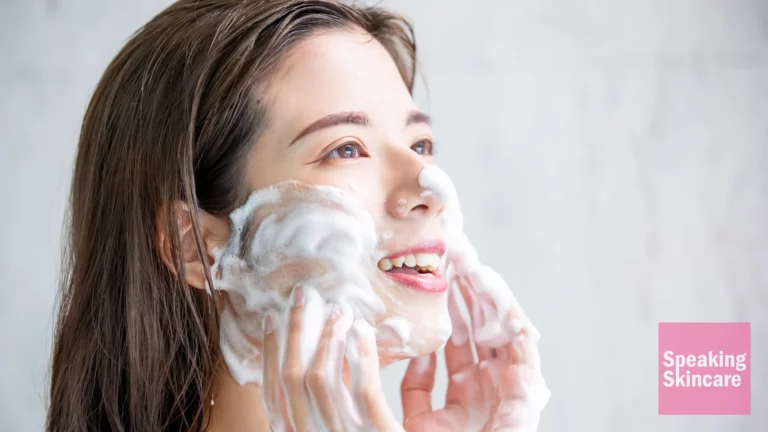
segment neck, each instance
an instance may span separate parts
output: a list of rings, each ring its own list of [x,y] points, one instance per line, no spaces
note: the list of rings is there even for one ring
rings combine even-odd
[[[213,404],[206,410],[204,424],[210,423],[209,432],[269,432],[269,424],[262,398],[260,385],[248,384],[242,386],[233,379],[223,361],[216,369],[213,386]],[[343,379],[346,386],[350,387],[351,377],[347,363],[345,361],[343,371]],[[393,362],[390,358],[380,358],[382,368]]]
[[[260,386],[255,384],[247,384],[242,386],[233,379],[223,362],[216,369],[213,385],[213,404],[206,410],[204,424],[210,423],[209,432],[224,432],[228,431],[237,432],[244,431],[269,432],[269,424],[262,399]]]

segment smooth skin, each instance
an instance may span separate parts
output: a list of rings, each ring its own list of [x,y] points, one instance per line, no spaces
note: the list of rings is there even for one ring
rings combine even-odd
[[[386,49],[370,36],[354,30],[342,30],[316,35],[298,44],[280,63],[259,99],[268,106],[266,123],[247,158],[246,186],[253,191],[293,179],[306,184],[336,186],[357,197],[375,221],[378,231],[393,234],[383,246],[388,250],[398,250],[426,241],[445,240],[440,220],[441,204],[434,197],[422,196],[417,176],[427,164],[432,164],[433,139],[428,118],[419,111]],[[509,341],[505,348],[476,347],[470,342],[445,346],[450,380],[445,409],[433,411],[429,402],[436,364],[433,353],[444,343],[444,336],[425,324],[415,326],[410,338],[422,342],[414,356],[430,356],[427,368],[417,367],[428,360],[420,359],[411,364],[401,384],[405,425],[394,419],[381,390],[379,367],[400,359],[383,355],[370,327],[343,316],[334,316],[326,324],[312,364],[301,364],[298,346],[306,304],[297,300],[286,316],[288,337],[278,337],[280,328],[267,333],[262,347],[265,376],[263,385],[238,385],[222,362],[214,378],[214,399],[206,413],[210,432],[246,432],[276,430],[347,430],[354,429],[434,431],[447,430],[471,430],[481,417],[478,430],[494,430],[518,409],[538,415],[539,408],[521,397],[523,389],[538,378],[536,345],[528,341]],[[396,286],[381,272],[373,286],[384,301],[386,310],[376,321],[395,316],[419,323],[422,316],[447,317],[448,292],[427,293]],[[226,242],[230,235],[228,220],[202,213],[203,239],[209,254]],[[184,250],[186,282],[204,290],[204,269],[195,249]],[[191,245],[188,210],[179,205],[176,209],[183,245]],[[312,123],[341,114],[345,121],[303,133]],[[340,352],[354,350],[359,360],[352,364],[341,360]],[[466,143],[466,151],[482,151],[481,143]],[[454,328],[462,328],[454,316]]]

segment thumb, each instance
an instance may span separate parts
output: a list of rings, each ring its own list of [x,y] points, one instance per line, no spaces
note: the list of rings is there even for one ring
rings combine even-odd
[[[401,399],[403,408],[404,424],[410,419],[415,417],[432,411],[431,398],[431,392],[435,382],[436,360],[436,352],[422,357],[415,358],[410,361],[401,385]]]

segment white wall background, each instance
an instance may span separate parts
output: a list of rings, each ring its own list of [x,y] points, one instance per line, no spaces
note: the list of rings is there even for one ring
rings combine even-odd
[[[392,0],[382,2],[408,15],[415,25],[429,91],[419,96],[436,120],[435,130],[441,146],[438,160],[455,179],[467,213],[468,229],[485,260],[504,275],[544,335],[541,344],[544,371],[554,395],[543,417],[541,431],[617,432],[632,431],[758,432],[768,430],[768,209],[768,1],[764,0]],[[0,431],[42,431],[61,223],[79,126],[85,106],[103,69],[131,32],[169,3],[163,0],[1,0],[0,5],[0,185],[0,378]],[[752,321],[753,384],[752,416],[657,416],[656,326],[658,321]],[[388,394],[398,414],[399,364],[386,371]]]

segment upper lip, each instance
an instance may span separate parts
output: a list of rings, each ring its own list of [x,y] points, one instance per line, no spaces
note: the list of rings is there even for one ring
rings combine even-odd
[[[426,241],[417,245],[411,246],[391,253],[382,259],[391,259],[402,256],[412,254],[427,253],[436,254],[442,257],[445,254],[446,248],[445,242],[438,240],[433,240],[429,241]]]

